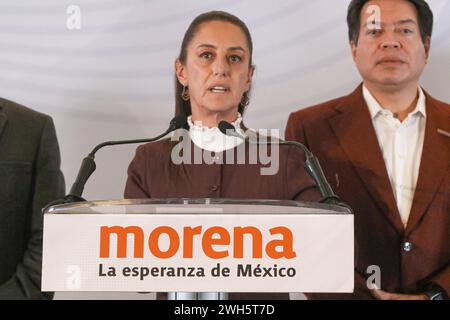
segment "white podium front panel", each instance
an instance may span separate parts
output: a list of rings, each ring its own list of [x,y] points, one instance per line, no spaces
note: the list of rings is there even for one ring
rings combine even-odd
[[[169,291],[192,292],[352,292],[354,277],[353,215],[322,208],[303,206],[238,205],[160,204],[126,204],[118,202],[103,202],[74,205],[54,210],[44,215],[44,233],[42,291],[109,291],[162,292]]]

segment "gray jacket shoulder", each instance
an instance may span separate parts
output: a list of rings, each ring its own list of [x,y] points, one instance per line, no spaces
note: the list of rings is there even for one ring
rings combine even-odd
[[[36,154],[43,138],[49,135],[56,136],[55,128],[51,117],[6,99],[0,98],[0,157],[5,161],[32,161]]]
[[[0,97],[0,112],[4,113],[9,121],[15,121],[20,120],[23,124],[30,122],[36,123],[36,121],[39,123],[44,123],[52,118],[45,114],[39,112],[17,103]]]

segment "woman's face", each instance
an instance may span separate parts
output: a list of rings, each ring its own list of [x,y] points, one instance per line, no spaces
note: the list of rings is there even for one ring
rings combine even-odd
[[[245,35],[240,28],[228,22],[214,21],[201,24],[187,48],[187,56],[185,65],[177,59],[176,64],[177,78],[182,85],[187,86],[189,90],[193,121],[202,121],[204,126],[215,127],[222,119],[231,122],[236,119],[239,105],[245,92],[249,90],[253,73],[253,68],[250,64],[250,54]]]

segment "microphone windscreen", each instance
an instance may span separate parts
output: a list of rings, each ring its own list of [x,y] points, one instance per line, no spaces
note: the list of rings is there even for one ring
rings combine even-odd
[[[187,117],[185,114],[181,114],[176,116],[171,120],[170,125],[174,130],[182,128],[186,126],[187,122]]]
[[[229,123],[225,121],[221,121],[218,126],[219,130],[225,135],[229,135],[229,134],[234,132],[235,131],[235,127]]]

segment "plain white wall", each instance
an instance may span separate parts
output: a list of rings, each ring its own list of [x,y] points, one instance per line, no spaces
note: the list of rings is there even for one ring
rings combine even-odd
[[[0,0],[0,95],[52,116],[55,122],[62,155],[62,167],[69,190],[77,174],[81,161],[97,143],[108,140],[151,137],[165,130],[174,112],[174,82],[173,65],[179,51],[183,34],[194,17],[209,10],[224,10],[235,14],[247,23],[254,40],[254,59],[257,69],[254,79],[251,103],[245,116],[246,125],[255,128],[277,128],[283,131],[289,112],[349,93],[359,84],[360,78],[352,62],[347,38],[346,15],[348,0],[283,0],[279,1],[243,0],[165,0]],[[421,81],[424,88],[438,99],[450,102],[450,36],[450,0],[429,0],[435,15],[435,25],[430,62]],[[96,157],[97,169],[86,186],[84,196],[88,199],[122,198],[127,166],[134,154],[135,145],[101,150]],[[152,298],[154,295],[121,294],[66,294],[58,293],[55,298]],[[76,4],[80,10],[81,29],[73,29],[72,11],[66,11]]]

